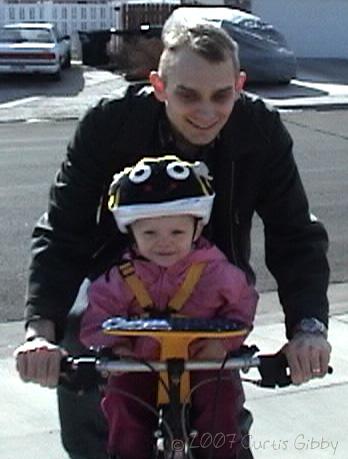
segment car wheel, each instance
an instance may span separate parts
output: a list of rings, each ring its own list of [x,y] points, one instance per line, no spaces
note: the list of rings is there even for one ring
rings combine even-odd
[[[66,57],[64,61],[63,68],[66,69],[67,69],[71,67],[71,56],[70,52],[69,52]]]

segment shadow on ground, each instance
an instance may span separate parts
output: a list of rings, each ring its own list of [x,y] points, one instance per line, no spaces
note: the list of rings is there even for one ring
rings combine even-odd
[[[301,81],[309,81],[315,83],[328,83],[333,84],[348,85],[348,59],[328,58],[323,59],[321,58],[309,58],[301,59],[298,59],[298,74],[297,79]]]
[[[293,81],[289,84],[280,84],[276,85],[272,84],[251,84],[247,85],[246,90],[253,93],[257,94],[263,98],[280,99],[315,97],[324,96],[328,95],[328,92],[318,89],[305,87],[300,85]]]
[[[85,82],[83,74],[83,68],[77,65],[73,65],[70,69],[64,70],[60,81],[54,81],[51,76],[43,75],[2,75],[0,78],[0,103],[5,103],[27,97],[41,96],[43,95],[47,97],[64,97],[75,96],[81,92],[85,86]]]

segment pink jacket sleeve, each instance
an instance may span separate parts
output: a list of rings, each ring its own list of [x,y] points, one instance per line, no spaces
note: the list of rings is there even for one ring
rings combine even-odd
[[[241,322],[251,329],[252,327],[256,311],[256,308],[259,296],[253,284],[248,284],[245,274],[241,270],[227,262],[221,264],[220,269],[215,270],[214,276],[217,288],[219,284],[220,305],[218,312],[219,317],[224,317]],[[224,344],[227,350],[234,350],[239,348],[247,337],[248,336],[229,338],[224,340]]]
[[[118,344],[124,343],[125,341],[129,342],[128,338],[103,334],[102,325],[108,318],[119,315],[127,315],[128,311],[128,305],[132,299],[132,295],[119,274],[117,268],[113,268],[110,272],[109,281],[104,274],[91,284],[87,292],[89,303],[81,321],[80,334],[80,341],[87,347],[96,347],[98,346],[113,347]]]

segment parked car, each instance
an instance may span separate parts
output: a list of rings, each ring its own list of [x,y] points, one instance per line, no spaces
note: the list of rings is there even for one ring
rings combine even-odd
[[[48,23],[19,23],[15,24],[7,24],[0,29],[0,73],[22,73],[30,74],[34,73],[47,74],[51,75],[54,79],[59,80],[61,76],[61,69],[70,67],[71,63],[71,50],[70,37],[60,35],[54,24]]]
[[[221,7],[182,7],[175,10],[174,15],[194,23],[198,18],[206,20],[213,23],[227,31],[238,43],[241,65],[242,69],[247,72],[247,82],[280,83],[289,83],[291,79],[296,78],[296,59],[294,53],[289,47],[283,35],[273,26],[263,21],[258,17],[252,14],[236,9]]]

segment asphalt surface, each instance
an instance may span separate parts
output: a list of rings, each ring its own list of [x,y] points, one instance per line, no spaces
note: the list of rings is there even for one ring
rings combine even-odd
[[[122,75],[103,70],[99,70],[73,63],[72,68],[64,72],[62,81],[54,83],[42,77],[1,77],[0,82],[0,122],[73,119],[79,118],[89,107],[97,102],[102,96],[111,96],[118,93],[126,83]],[[267,102],[278,107],[283,110],[298,110],[311,109],[330,110],[334,108],[344,108],[348,106],[348,60],[328,59],[300,59],[299,64],[297,79],[292,81],[290,85],[260,85],[247,87],[247,91],[262,96]]]
[[[263,389],[246,385],[247,405],[253,412],[255,420],[251,433],[251,444],[256,459],[276,458],[283,459],[322,459],[331,458],[346,459],[348,444],[346,429],[348,421],[348,361],[346,347],[348,328],[348,285],[343,283],[330,285],[331,318],[329,338],[333,348],[331,363],[335,372],[321,380],[314,380],[302,386],[276,390]],[[0,459],[67,459],[60,444],[54,391],[22,383],[16,375],[12,354],[15,347],[21,341],[23,324],[19,322],[0,324],[0,389]],[[96,70],[86,69],[83,89],[71,97],[53,96],[48,99],[45,95],[26,95],[20,100],[14,98],[0,103],[0,122],[50,119],[75,118],[81,116],[87,106],[97,101],[102,95],[116,91],[124,84],[121,76],[113,75],[101,76]],[[348,101],[348,66],[343,63],[341,67],[336,64],[336,70],[340,69],[340,76],[334,78],[332,72],[335,68],[335,62],[316,62],[306,69],[307,77],[296,81],[293,88],[258,88],[253,91],[267,98],[269,102],[285,109],[298,110],[328,110],[338,107],[344,109]],[[273,292],[262,295],[254,332],[248,342],[255,343],[264,352],[276,352],[284,343],[284,328],[276,296]],[[2,98],[3,85],[0,90],[0,101]],[[293,95],[283,95],[286,90]],[[251,372],[249,376],[254,377],[255,373]]]

